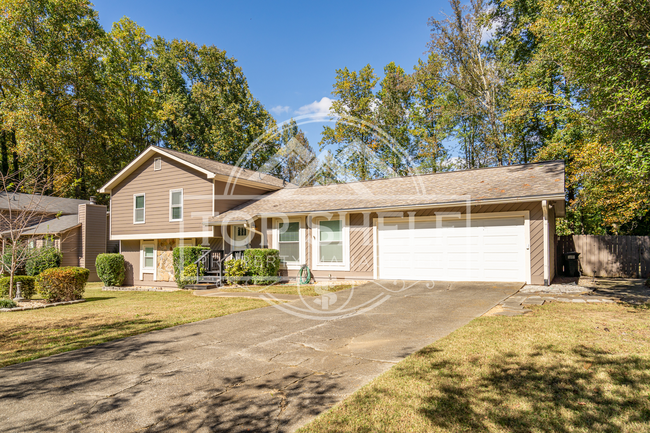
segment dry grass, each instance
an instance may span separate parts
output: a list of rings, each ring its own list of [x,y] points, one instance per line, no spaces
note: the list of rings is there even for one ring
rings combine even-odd
[[[650,311],[647,306],[635,308],[623,305],[595,305],[554,303],[536,308],[533,314],[516,317],[482,317],[408,358],[305,427],[300,432],[369,432],[373,431],[434,432],[635,432],[650,431]]]
[[[191,292],[101,292],[101,283],[88,283],[85,295],[87,302],[83,303],[21,312],[0,313],[0,367],[89,346],[150,331],[267,306],[266,301],[244,298],[217,298],[192,296]]]
[[[352,287],[352,285],[340,285],[322,286],[308,285],[286,284],[277,284],[279,285],[265,286],[230,286],[221,288],[221,291],[226,292],[247,292],[296,295],[300,294],[303,296],[319,296],[327,292],[338,292]]]

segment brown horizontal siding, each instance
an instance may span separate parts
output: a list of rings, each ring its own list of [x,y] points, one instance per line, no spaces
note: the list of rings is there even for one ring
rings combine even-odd
[[[79,220],[82,224],[82,256],[79,265],[90,270],[89,281],[100,281],[96,271],[96,259],[98,255],[106,252],[106,206],[86,204],[79,206]]]
[[[250,197],[263,195],[268,192],[267,190],[236,184],[234,185],[226,182],[215,180],[215,198],[214,202],[215,216],[232,209],[237,206],[253,199]]]
[[[60,250],[63,254],[61,266],[80,266],[80,258],[82,249],[81,244],[81,227],[77,227],[62,234],[60,240]]]
[[[192,217],[192,213],[212,213],[212,182],[204,173],[194,170],[167,157],[161,156],[161,170],[154,172],[153,165],[154,158],[160,156],[152,156],[135,171],[121,182],[112,190],[111,205],[111,236],[142,234],[167,233],[177,233],[181,231],[188,232],[204,231],[203,216]],[[170,201],[169,190],[182,188],[184,197],[183,222],[169,222]],[[145,224],[133,224],[134,200],[133,195],[145,193]]]

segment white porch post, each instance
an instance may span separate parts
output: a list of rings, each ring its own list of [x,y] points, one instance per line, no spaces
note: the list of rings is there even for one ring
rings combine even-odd
[[[544,258],[544,286],[550,286],[550,268],[549,261],[550,263],[549,250],[550,243],[549,236],[548,206],[547,200],[542,200],[543,222],[543,230]]]

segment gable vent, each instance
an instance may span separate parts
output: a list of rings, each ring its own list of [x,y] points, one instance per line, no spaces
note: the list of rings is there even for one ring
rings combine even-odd
[[[161,170],[161,158],[155,158],[154,161],[154,171],[158,171]]]

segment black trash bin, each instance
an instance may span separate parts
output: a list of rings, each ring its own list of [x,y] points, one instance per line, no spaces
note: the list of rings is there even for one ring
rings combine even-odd
[[[564,269],[567,276],[572,277],[580,277],[579,270],[578,257],[580,253],[574,252],[567,252],[563,254],[564,258],[564,262],[565,264]]]

